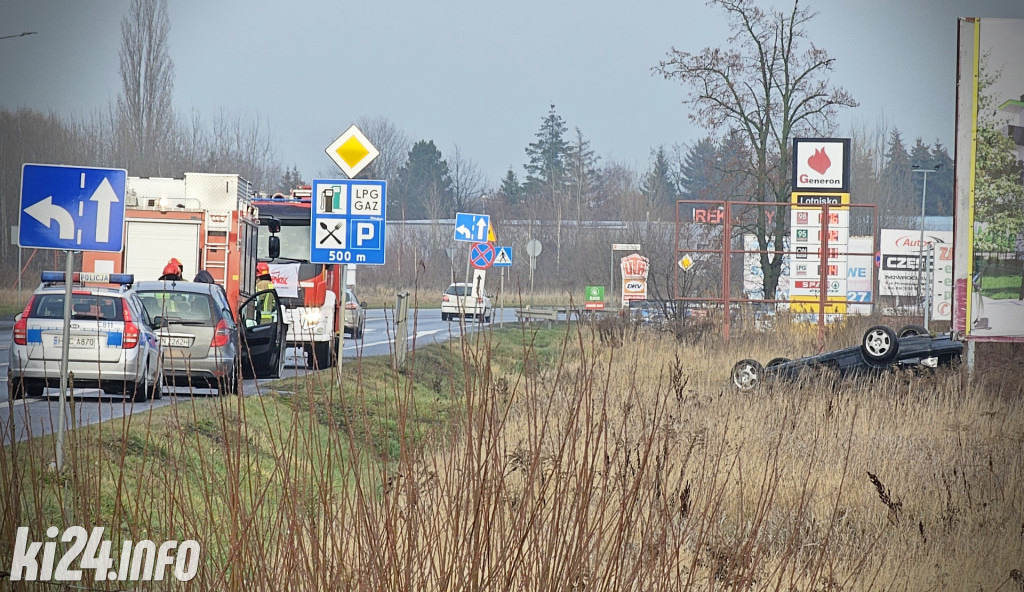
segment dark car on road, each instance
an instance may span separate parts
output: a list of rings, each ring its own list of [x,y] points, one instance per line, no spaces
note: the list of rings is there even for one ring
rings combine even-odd
[[[778,380],[792,380],[810,373],[832,372],[842,378],[857,375],[877,374],[892,368],[933,368],[952,365],[960,360],[963,352],[963,343],[948,334],[931,335],[924,327],[909,325],[895,331],[886,325],[873,326],[865,332],[860,345],[822,354],[791,360],[787,358],[775,358],[764,365],[753,359],[742,359],[733,366],[730,379],[737,389],[745,391],[754,389],[760,385]]]

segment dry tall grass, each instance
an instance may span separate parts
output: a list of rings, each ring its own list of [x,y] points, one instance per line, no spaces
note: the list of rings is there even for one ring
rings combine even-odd
[[[77,433],[63,482],[46,470],[47,448],[22,446],[3,455],[5,509],[39,533],[65,508],[78,523],[107,525],[126,538],[195,538],[204,544],[201,573],[190,584],[144,584],[141,589],[236,590],[1022,590],[1024,563],[1024,405],[1019,358],[1005,352],[985,359],[1000,362],[974,383],[948,372],[919,376],[893,373],[874,381],[781,385],[741,396],[727,387],[727,375],[734,360],[812,353],[816,334],[782,327],[767,333],[738,333],[728,345],[709,332],[703,338],[628,330],[609,340],[589,326],[574,324],[554,331],[498,330],[413,355],[405,375],[367,361],[345,365],[349,379],[342,394],[322,375],[311,375],[259,397],[202,401],[131,420],[138,424]],[[858,342],[859,326],[831,333],[830,344]],[[14,521],[3,520],[4,552]]]

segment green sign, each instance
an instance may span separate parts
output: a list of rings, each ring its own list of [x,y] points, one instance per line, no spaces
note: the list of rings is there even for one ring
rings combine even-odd
[[[586,289],[585,302],[604,302],[605,286],[587,286]]]

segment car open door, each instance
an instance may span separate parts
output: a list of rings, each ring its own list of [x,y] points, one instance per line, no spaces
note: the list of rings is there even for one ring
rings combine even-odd
[[[242,368],[245,375],[260,378],[278,378],[284,366],[286,328],[280,301],[277,292],[272,289],[258,292],[243,303],[239,310],[239,319],[244,329],[241,336],[241,348]]]

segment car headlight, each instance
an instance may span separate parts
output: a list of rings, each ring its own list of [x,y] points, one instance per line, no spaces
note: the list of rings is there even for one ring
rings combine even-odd
[[[319,324],[321,319],[321,313],[319,308],[310,308],[306,310],[305,319],[307,326],[314,326]]]

